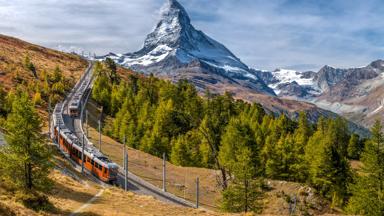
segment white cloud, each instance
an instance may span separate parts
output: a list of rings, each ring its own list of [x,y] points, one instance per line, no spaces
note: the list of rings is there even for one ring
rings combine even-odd
[[[290,66],[300,68],[327,64],[342,67],[360,66],[381,57],[384,50],[384,24],[382,20],[384,16],[384,8],[380,0],[347,0],[323,1],[309,0],[179,0],[190,14],[194,25],[227,46],[246,63],[253,67],[265,69]],[[102,54],[109,52],[130,52],[138,50],[142,45],[147,34],[152,30],[158,19],[160,8],[166,0],[68,0],[64,1],[54,0],[0,0],[0,32],[43,45],[56,48],[60,45],[68,47],[73,47]]]

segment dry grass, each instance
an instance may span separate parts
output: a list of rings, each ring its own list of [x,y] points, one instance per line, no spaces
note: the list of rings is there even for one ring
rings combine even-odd
[[[0,83],[5,86],[5,88],[9,90],[17,85],[17,83],[14,79],[17,74],[27,83],[35,79],[32,73],[24,67],[24,60],[27,55],[30,57],[31,61],[36,67],[37,71],[37,76],[43,71],[52,72],[58,65],[66,77],[73,77],[77,80],[87,67],[87,62],[74,55],[61,52],[35,45],[18,39],[2,35],[0,35]]]
[[[355,160],[351,160],[350,163],[352,169],[356,171],[360,171],[363,166],[363,163],[361,161]]]
[[[124,215],[178,215],[182,216],[183,215],[223,215],[225,214],[218,213],[202,210],[198,210],[190,208],[179,207],[174,205],[162,203],[152,197],[148,196],[139,196],[132,193],[131,192],[123,193],[119,189],[111,188],[106,190],[101,198],[91,206],[93,212],[97,212],[98,215],[109,215],[111,216]]]
[[[179,215],[223,215],[223,214],[208,211],[182,207],[164,203],[153,198],[153,197],[137,195],[130,192],[125,192],[118,188],[113,187],[103,188],[77,173],[68,162],[61,157],[55,154],[55,159],[56,169],[49,175],[54,182],[53,190],[47,194],[49,199],[54,208],[46,212],[35,212],[26,208],[15,200],[12,194],[0,186],[0,215],[20,215],[24,216],[47,215],[68,215],[80,208],[85,203],[95,196],[102,189],[105,191],[95,201],[81,211],[78,215],[106,215],[110,216],[125,215],[156,215],[160,216]]]
[[[70,80],[77,80],[85,70],[87,66],[87,62],[78,56],[57,51],[39,46],[14,38],[6,36],[0,34],[0,85],[4,87],[7,92],[19,85],[21,85],[32,97],[36,89],[31,89],[34,84],[37,83],[41,86],[43,78],[41,75],[44,71],[48,74],[52,73],[56,67],[59,67],[65,77],[73,79]],[[29,56],[31,62],[35,65],[38,78],[35,78],[31,71],[27,70],[24,65],[25,56]],[[46,122],[48,118],[47,109],[47,103],[44,103],[37,107],[40,115]],[[44,125],[46,128],[47,124]]]

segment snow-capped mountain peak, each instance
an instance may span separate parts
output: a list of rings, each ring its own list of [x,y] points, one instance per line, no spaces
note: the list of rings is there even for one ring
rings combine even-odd
[[[146,39],[144,44],[144,48],[150,49],[154,49],[157,45],[165,44],[170,47],[175,48],[181,39],[187,34],[188,29],[192,28],[189,16],[185,10],[177,1],[173,0],[169,0],[166,5],[162,10],[161,18],[156,27],[154,31],[148,35]]]
[[[253,71],[223,45],[208,36],[201,31],[195,29],[184,7],[176,0],[169,0],[163,8],[160,19],[154,30],[146,37],[143,48],[137,52],[120,55],[108,55],[103,57],[110,57],[123,66],[147,73],[153,73],[161,75],[167,75],[172,74],[173,78],[181,77],[185,76],[176,71],[185,68],[189,70],[193,67],[201,72],[213,74],[226,80],[225,82],[237,84],[243,84],[248,88],[250,88],[257,92],[275,95],[275,93]],[[210,84],[214,82],[210,77]]]

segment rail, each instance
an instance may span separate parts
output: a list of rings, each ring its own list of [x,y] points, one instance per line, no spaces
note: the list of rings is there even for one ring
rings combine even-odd
[[[137,185],[152,193],[148,195],[155,195],[169,202],[189,207],[195,207],[195,205],[190,202],[175,195],[167,192],[165,192],[161,189],[130,172],[128,173],[130,181],[134,182]],[[83,106],[81,107],[80,114],[80,132],[84,138],[86,145],[92,142],[90,142],[87,136],[85,136],[83,125],[84,114],[85,108],[91,94],[91,90],[93,83],[93,78],[91,77],[89,82],[87,85],[86,89],[89,89],[89,91],[86,91],[86,97],[81,97],[85,99],[82,102]],[[93,64],[92,62],[89,62],[89,66],[87,68],[86,73],[84,73],[78,82],[72,90],[61,106],[60,112],[63,119],[64,109],[70,100],[76,92],[76,91],[82,84],[85,78],[90,75]],[[122,167],[118,165],[119,175],[123,175],[124,171]],[[74,128],[76,127],[74,124]]]

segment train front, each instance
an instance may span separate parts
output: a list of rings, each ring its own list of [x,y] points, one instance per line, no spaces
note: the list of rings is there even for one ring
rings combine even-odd
[[[118,170],[119,168],[117,164],[115,163],[110,163],[108,164],[109,174],[108,179],[109,183],[113,184],[117,183]]]

